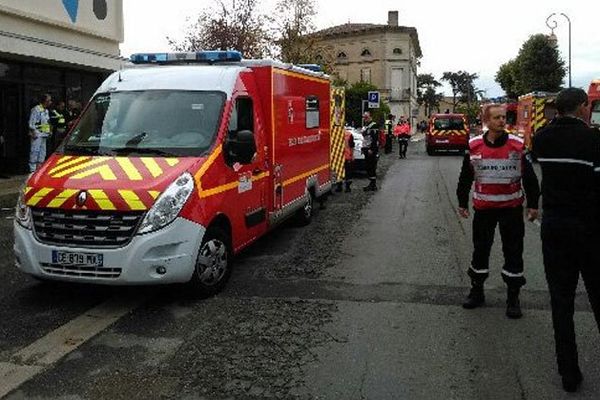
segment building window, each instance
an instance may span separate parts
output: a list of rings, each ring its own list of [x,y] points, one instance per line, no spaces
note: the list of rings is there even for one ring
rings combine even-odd
[[[402,54],[402,49],[400,48],[394,48],[393,50],[393,54],[399,55]]]
[[[323,56],[320,54],[319,54],[315,56],[315,60],[320,63],[321,62],[323,61]]]
[[[361,52],[361,56],[364,57],[371,57],[371,52],[367,49],[366,48]]]
[[[343,52],[340,52],[337,56],[338,59],[346,59],[347,57],[346,53],[342,51]]]
[[[362,68],[361,71],[361,82],[371,83],[371,69],[369,68]]]
[[[314,128],[318,128],[320,123],[319,120],[319,100],[317,96],[307,96],[306,99],[306,128],[309,129]]]

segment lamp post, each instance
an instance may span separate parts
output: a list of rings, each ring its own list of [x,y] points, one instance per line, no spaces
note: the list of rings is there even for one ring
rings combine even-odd
[[[562,13],[553,13],[546,18],[546,24],[551,30],[551,39],[556,39],[556,36],[554,34],[554,29],[559,25],[555,18],[557,16],[563,16],[567,20],[568,24],[568,38],[569,42],[568,49],[568,60],[569,82],[569,87],[573,86],[572,85],[571,74],[571,20],[566,14]]]

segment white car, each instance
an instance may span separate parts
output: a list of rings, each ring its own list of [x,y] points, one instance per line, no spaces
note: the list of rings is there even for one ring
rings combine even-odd
[[[360,129],[348,126],[344,129],[352,133],[355,146],[354,147],[353,156],[354,154],[354,168],[357,170],[361,170],[365,168],[365,157],[361,150],[363,141],[363,136]]]

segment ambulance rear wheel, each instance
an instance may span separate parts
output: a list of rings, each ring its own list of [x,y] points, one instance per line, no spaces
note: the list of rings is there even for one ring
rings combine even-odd
[[[229,278],[231,274],[233,255],[231,244],[231,240],[228,234],[220,227],[210,227],[205,234],[197,257],[195,268],[190,284],[195,293],[201,297],[207,297],[216,294],[222,290]]]
[[[306,201],[303,206],[303,207],[299,209],[296,215],[297,224],[301,226],[306,226],[311,222],[314,210],[314,198],[311,193],[307,191],[306,194]]]

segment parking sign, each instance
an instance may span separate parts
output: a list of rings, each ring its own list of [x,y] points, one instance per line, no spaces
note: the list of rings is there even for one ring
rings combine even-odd
[[[380,106],[380,93],[377,91],[369,91],[368,94],[368,108],[379,108]]]

